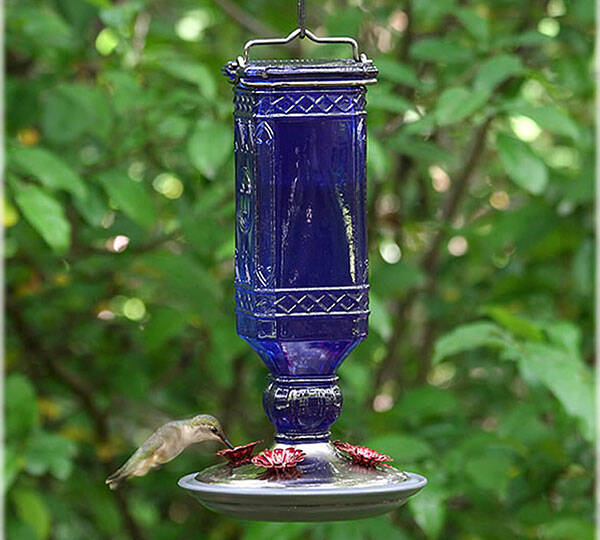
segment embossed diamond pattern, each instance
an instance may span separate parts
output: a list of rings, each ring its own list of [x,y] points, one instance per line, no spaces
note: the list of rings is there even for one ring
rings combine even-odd
[[[236,289],[236,299],[238,309],[258,316],[262,315],[285,314],[310,314],[340,312],[349,313],[366,311],[368,307],[368,296],[366,291],[356,292],[345,292],[341,291],[329,292],[304,293],[300,292],[292,294],[288,293],[260,294],[242,289]]]
[[[358,293],[329,293],[307,294],[287,294],[276,299],[274,305],[278,312],[283,312],[288,314],[299,313],[328,313],[338,311],[348,312],[355,311],[362,311],[367,309],[367,295],[363,292]]]
[[[283,114],[311,114],[348,113],[355,111],[360,111],[364,108],[365,102],[364,92],[358,91],[351,93],[344,93],[328,92],[320,93],[276,94],[262,97],[256,100],[243,93],[236,94],[235,99],[236,110],[239,112],[252,113],[254,108],[262,114],[266,115]]]

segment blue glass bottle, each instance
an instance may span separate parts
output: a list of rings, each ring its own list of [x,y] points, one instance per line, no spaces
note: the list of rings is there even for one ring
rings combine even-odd
[[[261,357],[272,374],[264,396],[265,411],[277,430],[276,440],[281,443],[329,441],[329,428],[341,411],[342,397],[337,383],[336,370],[355,346],[366,337],[368,324],[368,263],[366,233],[366,137],[365,85],[374,81],[377,71],[371,62],[365,59],[325,61],[252,61],[241,66],[232,62],[223,69],[234,84],[235,122],[236,230],[235,274],[237,331]]]

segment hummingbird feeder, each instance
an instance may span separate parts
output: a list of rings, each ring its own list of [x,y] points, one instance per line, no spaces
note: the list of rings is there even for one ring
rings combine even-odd
[[[329,429],[342,411],[342,396],[335,373],[347,355],[368,335],[368,261],[366,231],[366,85],[376,83],[377,70],[351,37],[318,37],[305,27],[303,0],[299,1],[299,27],[284,38],[249,40],[242,55],[223,68],[234,89],[234,139],[236,187],[235,274],[237,332],[258,354],[271,372],[262,402],[267,415],[276,430],[275,447],[236,467],[223,463],[182,478],[178,483],[208,508],[238,518],[266,521],[326,521],[355,519],[383,514],[401,505],[427,483],[419,474],[405,473],[384,463],[391,458],[365,448],[331,443]],[[260,45],[280,45],[305,37],[317,43],[350,45],[351,59],[317,60],[250,60],[250,49]],[[276,466],[286,473],[273,473]]]

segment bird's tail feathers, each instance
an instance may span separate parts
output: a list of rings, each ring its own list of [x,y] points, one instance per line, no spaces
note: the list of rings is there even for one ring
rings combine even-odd
[[[107,478],[105,482],[111,490],[117,489],[121,484],[128,476],[126,472],[124,471],[124,467],[121,468],[114,472]]]

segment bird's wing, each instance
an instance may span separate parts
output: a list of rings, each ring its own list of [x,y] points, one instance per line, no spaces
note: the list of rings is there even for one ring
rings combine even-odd
[[[168,432],[165,425],[156,430],[132,455],[122,467],[113,474],[117,477],[128,476],[137,472],[145,474],[147,470],[161,463],[155,462],[157,457],[161,454],[161,450],[167,445],[167,440],[166,436]]]

